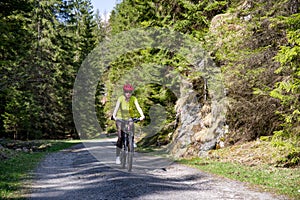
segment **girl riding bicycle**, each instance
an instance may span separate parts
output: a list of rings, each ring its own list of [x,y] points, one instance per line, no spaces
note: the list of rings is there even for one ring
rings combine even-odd
[[[136,108],[140,115],[140,120],[143,120],[145,117],[142,110],[139,105],[137,98],[131,95],[133,94],[134,88],[133,86],[129,84],[125,84],[123,87],[123,95],[118,98],[113,114],[112,118],[116,121],[116,125],[118,134],[118,138],[116,148],[116,164],[120,164],[120,153],[122,146],[122,142],[121,137],[123,125],[120,119],[127,120],[128,120],[134,117],[133,115],[133,111],[134,107]],[[129,122],[129,126],[130,130],[134,131],[134,124],[133,122]]]

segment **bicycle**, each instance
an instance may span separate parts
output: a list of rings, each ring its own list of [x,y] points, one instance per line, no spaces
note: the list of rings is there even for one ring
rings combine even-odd
[[[117,121],[121,121],[123,127],[121,132],[122,148],[120,153],[121,165],[122,168],[125,168],[127,161],[127,169],[130,173],[132,169],[133,158],[134,150],[134,130],[133,132],[134,128],[133,126],[131,131],[130,129],[129,124],[131,122],[135,123],[141,120],[138,118],[133,118],[129,120],[119,119],[117,119]]]

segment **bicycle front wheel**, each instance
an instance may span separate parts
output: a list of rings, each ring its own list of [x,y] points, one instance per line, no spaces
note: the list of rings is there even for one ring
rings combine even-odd
[[[121,162],[121,167],[124,168],[125,168],[127,155],[127,146],[125,141],[124,143],[120,154]]]
[[[133,158],[134,150],[133,137],[131,137],[133,136],[129,137],[128,148],[127,163],[127,170],[130,172],[132,169]]]

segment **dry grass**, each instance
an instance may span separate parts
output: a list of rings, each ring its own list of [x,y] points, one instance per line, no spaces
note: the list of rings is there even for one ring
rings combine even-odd
[[[269,142],[265,141],[257,140],[255,141],[248,142],[238,145],[236,145],[221,149],[217,150],[213,150],[209,152],[209,157],[217,160],[223,162],[230,162],[237,163],[249,166],[253,166],[268,165],[276,166],[279,159],[286,154],[283,150],[275,147]]]

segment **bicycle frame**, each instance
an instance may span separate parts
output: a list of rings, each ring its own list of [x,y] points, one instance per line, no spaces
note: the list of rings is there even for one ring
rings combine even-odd
[[[117,119],[117,121],[121,121],[121,124],[122,128],[121,133],[122,147],[120,156],[121,158],[121,165],[124,169],[127,161],[127,170],[130,172],[132,170],[132,166],[134,150],[133,140],[134,138],[134,123],[140,120],[136,118],[132,118],[134,119],[127,120],[123,120]],[[132,122],[132,130],[130,130],[129,123]]]

